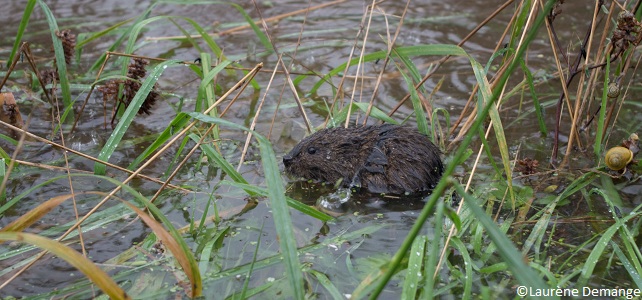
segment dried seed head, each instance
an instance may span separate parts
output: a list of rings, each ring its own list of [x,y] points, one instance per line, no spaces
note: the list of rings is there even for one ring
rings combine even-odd
[[[40,77],[45,85],[52,83],[55,81],[59,81],[59,76],[57,70],[53,69],[42,69],[44,70],[40,70]]]
[[[128,67],[128,72],[127,77],[132,78],[130,79],[138,80],[146,76],[146,70],[145,68],[148,63],[147,61],[141,58],[133,58],[133,60]]]
[[[619,13],[617,20],[617,27],[614,31],[611,39],[613,58],[621,55],[632,45],[636,45],[640,43],[640,37],[642,24],[636,20],[634,15],[631,12],[623,11]]]
[[[146,74],[145,66],[149,63],[145,60],[140,58],[134,58],[128,67],[127,80],[110,80],[102,87],[98,88],[99,91],[103,92],[103,100],[107,102],[113,101],[117,99],[119,85],[123,85],[122,94],[120,100],[128,107],[139,90],[141,86],[141,82]],[[154,105],[160,96],[157,83],[149,93],[138,111],[139,114],[145,113],[150,115],[152,106]]]
[[[108,81],[102,86],[97,88],[97,90],[103,93],[103,101],[106,102],[114,102],[117,97],[118,93],[119,85],[122,81],[115,79],[113,79]]]
[[[76,46],[76,35],[74,35],[71,31],[67,29],[68,30],[58,31],[56,32],[56,36],[60,39],[61,39],[63,47],[65,59],[65,63],[70,66],[73,55],[75,46]]]

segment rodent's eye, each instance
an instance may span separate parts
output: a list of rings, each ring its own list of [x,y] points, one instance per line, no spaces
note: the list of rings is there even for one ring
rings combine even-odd
[[[317,150],[317,149],[313,147],[309,147],[307,151],[308,151],[309,154],[315,154]]]

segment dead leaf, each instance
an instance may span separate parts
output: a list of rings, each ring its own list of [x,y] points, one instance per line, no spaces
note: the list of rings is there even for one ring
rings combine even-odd
[[[0,93],[0,120],[7,123],[19,128],[22,128],[24,123],[17,103],[16,102],[13,93],[9,92],[5,93]],[[12,131],[13,135],[17,136],[19,132]]]

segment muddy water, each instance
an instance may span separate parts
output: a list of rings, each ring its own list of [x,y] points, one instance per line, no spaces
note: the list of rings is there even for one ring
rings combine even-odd
[[[248,201],[243,191],[220,185],[221,171],[214,167],[195,168],[200,159],[193,159],[192,166],[179,173],[174,182],[195,186],[196,194],[168,193],[158,206],[179,228],[188,225],[191,219],[200,219],[211,192],[216,194],[218,208],[224,218],[230,218],[221,226],[229,226],[229,236],[218,251],[209,258],[213,264],[204,272],[206,295],[215,290],[230,293],[239,289],[243,280],[231,282],[217,272],[251,262],[256,240],[261,236],[259,260],[277,254],[278,246],[267,199],[259,199],[257,207],[241,212]],[[352,260],[361,263],[392,255],[402,241],[421,207],[421,203],[397,203],[375,199],[359,199],[363,204],[346,207],[336,221],[325,224],[293,211],[298,246],[312,246],[346,232],[355,232],[380,224],[385,228],[349,241],[340,240],[316,250],[303,259],[328,276],[342,291],[350,292],[359,281],[344,262]],[[314,72],[322,74],[345,62],[362,25],[364,1],[345,1],[328,7],[269,23],[271,36],[292,72]],[[413,1],[396,44],[404,46],[441,43],[456,44],[499,5],[500,1]],[[110,162],[126,167],[174,117],[177,105],[192,109],[200,81],[189,69],[180,66],[167,69],[159,81],[160,88],[165,94],[149,116],[139,116],[129,130]],[[226,55],[248,69],[262,62],[266,71],[255,77],[262,90],[245,92],[226,114],[225,119],[250,126],[279,57],[263,52],[264,47],[250,29],[213,36]],[[123,20],[139,17],[151,4],[146,1],[46,1],[61,27],[79,33],[100,31]],[[257,122],[257,132],[269,136],[279,158],[307,133],[283,76],[278,74],[272,84]],[[114,201],[107,203],[104,216],[117,216],[112,221],[85,232],[83,237],[93,261],[104,262],[144,239],[150,231]],[[7,189],[9,199],[56,176],[61,178],[34,191],[0,217],[1,228],[42,201],[71,191],[64,173],[24,167],[14,170],[20,179],[11,180]],[[1,296],[34,295],[66,287],[83,275],[59,259],[48,256],[0,291]],[[431,92],[443,77],[443,84],[433,97],[435,106],[448,110],[454,122],[476,83],[467,60],[453,59],[425,84],[426,89]],[[175,21],[191,33],[193,29],[179,17],[190,18],[211,32],[222,32],[245,24],[237,10],[223,4],[181,5],[168,3],[155,6],[150,16],[176,16]],[[199,51],[186,42],[170,38],[182,34],[170,21],[162,20],[151,24],[142,33],[135,53],[144,56],[191,61],[199,57]],[[104,113],[100,96],[93,94],[82,116],[76,133],[64,138],[68,146],[95,156],[109,136],[111,130],[103,128]],[[543,161],[549,160],[551,138],[539,138],[535,118],[511,119],[521,109],[516,103],[506,105],[502,113],[506,118],[505,129],[512,147],[522,143],[528,156]],[[24,92],[29,83],[21,72],[28,66],[21,63],[7,86],[16,94],[25,115],[32,114],[28,129],[39,136],[51,138],[51,107],[42,103],[39,94]],[[366,53],[386,49],[385,36],[394,34],[405,4],[401,1],[386,1],[370,23]],[[593,4],[581,2],[566,4],[556,24],[569,30],[557,32],[565,45],[576,46],[588,22]],[[510,8],[463,46],[480,63],[485,64],[491,56],[501,34],[512,12]],[[0,58],[5,65],[24,7],[24,0],[4,2],[0,15]],[[50,65],[50,37],[44,15],[37,5],[25,36],[42,66]],[[320,127],[327,117],[323,100],[332,101],[332,88],[326,84],[314,96],[306,93],[318,79],[308,78],[298,86],[312,124]],[[91,84],[94,74],[82,75],[115,40],[116,35],[109,35],[90,43],[83,49],[81,59],[71,67],[75,83]],[[393,66],[389,67],[376,97],[376,106],[388,112],[407,92],[406,84]],[[61,152],[39,143],[29,142],[19,155],[20,159],[62,165],[64,161]],[[354,80],[346,80],[348,97],[353,90],[358,101],[368,101],[382,64],[366,63],[364,74],[367,78],[352,88]],[[72,202],[67,202],[34,225],[32,231],[52,230],[74,219]],[[308,4],[302,1],[260,1],[257,5],[265,18],[306,8]],[[551,73],[555,68],[545,39],[533,42],[528,63]],[[229,162],[238,162],[244,137],[242,133],[224,128],[222,149]],[[257,149],[251,149],[247,162],[239,169],[249,183],[260,185],[264,182]],[[80,177],[73,180],[75,191],[108,191],[113,185]],[[554,116],[552,102],[558,97],[557,82],[541,85],[547,115]],[[311,205],[325,193],[295,186],[289,195]],[[147,175],[162,176],[176,152],[176,147],[145,171]],[[252,283],[263,283],[273,277],[280,278],[281,268],[270,266],[255,272]],[[137,180],[130,185],[145,196],[153,196],[158,185]],[[87,213],[99,199],[86,196],[78,198],[79,214]],[[71,167],[82,170],[92,170],[93,162],[72,156]],[[436,57],[419,57],[412,59],[423,74]],[[237,75],[222,75],[218,82],[225,91],[239,79]],[[256,7],[250,1],[239,3],[253,19],[258,16]],[[412,106],[404,105],[394,117],[400,121],[412,113]],[[79,102],[85,100],[86,90],[79,89],[72,92]],[[0,260],[2,271],[16,260]],[[5,282],[13,273],[1,273],[0,282]],[[628,116],[640,125],[639,116],[629,112]],[[136,280],[134,273],[118,280]],[[110,170],[110,175],[123,179],[122,174]],[[3,149],[11,153],[12,147],[3,144]],[[10,249],[0,247],[0,256]],[[199,45],[207,49],[204,41],[198,40]],[[385,298],[396,298],[391,291]]]

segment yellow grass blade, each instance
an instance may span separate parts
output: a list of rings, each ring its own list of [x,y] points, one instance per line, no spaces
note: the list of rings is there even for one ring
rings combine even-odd
[[[80,271],[106,294],[112,299],[131,299],[108,275],[91,261],[73,249],[59,242],[30,233],[14,232],[0,232],[0,240],[9,240],[27,243],[49,251],[70,264]]]

